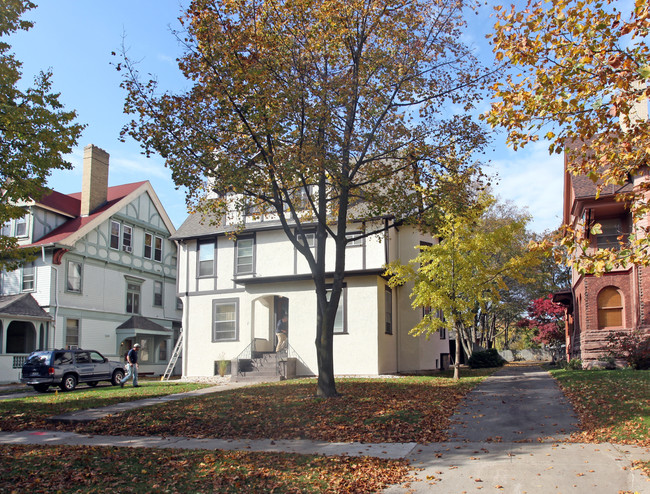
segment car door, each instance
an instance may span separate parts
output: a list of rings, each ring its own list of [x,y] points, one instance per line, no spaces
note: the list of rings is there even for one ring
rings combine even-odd
[[[86,382],[96,380],[94,377],[94,365],[91,361],[89,351],[80,351],[75,353],[75,365],[77,372],[79,376],[79,382]]]
[[[99,352],[95,351],[89,351],[91,361],[94,367],[94,374],[95,380],[102,380],[109,379],[111,374],[109,361],[102,356]]]

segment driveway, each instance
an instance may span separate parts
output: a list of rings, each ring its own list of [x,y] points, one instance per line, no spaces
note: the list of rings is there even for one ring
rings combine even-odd
[[[421,446],[408,455],[414,467],[419,468],[416,481],[384,490],[384,494],[425,493],[440,493],[449,494],[499,492],[511,494],[588,493],[598,494],[626,492],[650,493],[650,482],[639,471],[628,468],[633,459],[650,458],[646,449],[607,444],[578,444],[562,442],[577,428],[578,419],[553,378],[538,366],[516,366],[505,368],[488,378],[467,395],[463,405],[452,418],[450,441]]]

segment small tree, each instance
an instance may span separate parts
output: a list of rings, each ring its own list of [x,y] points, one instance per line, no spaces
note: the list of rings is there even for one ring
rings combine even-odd
[[[33,87],[26,90],[19,89],[21,63],[9,51],[11,47],[6,40],[7,36],[19,30],[28,30],[33,24],[20,18],[26,11],[35,7],[35,3],[25,0],[5,0],[2,5],[0,19],[0,224],[23,217],[26,211],[16,203],[40,198],[47,190],[45,186],[52,169],[69,169],[72,165],[63,159],[63,155],[70,154],[84,126],[73,123],[77,113],[73,111],[65,112],[59,100],[59,95],[52,92],[51,72],[42,72],[35,79]],[[0,270],[12,270],[33,256],[33,251],[18,248],[16,238],[0,233]]]
[[[527,272],[539,263],[539,257],[534,253],[513,248],[513,244],[519,242],[521,232],[525,231],[526,217],[516,221],[492,222],[486,212],[495,200],[483,193],[472,207],[440,214],[434,229],[434,235],[442,239],[440,243],[430,246],[421,246],[419,254],[406,265],[396,261],[388,266],[386,273],[392,276],[388,284],[395,286],[408,282],[414,282],[411,298],[413,308],[428,307],[441,309],[445,315],[444,321],[430,314],[411,330],[412,335],[430,334],[444,327],[456,333],[456,351],[454,371],[454,378],[458,379],[461,345],[470,357],[477,339],[474,322],[477,313],[491,303],[496,303],[500,297],[500,290],[508,288],[505,283],[506,278],[524,280]]]
[[[650,334],[646,334],[642,331],[637,329],[632,331],[622,331],[609,334],[607,338],[607,348],[609,356],[618,359],[622,359],[633,369],[650,369]]]

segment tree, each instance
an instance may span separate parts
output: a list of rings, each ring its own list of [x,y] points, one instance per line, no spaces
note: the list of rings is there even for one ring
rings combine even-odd
[[[472,154],[485,146],[484,132],[467,114],[478,97],[474,84],[486,76],[461,40],[463,2],[439,2],[431,0],[303,0],[299,1],[193,0],[182,20],[187,28],[184,38],[186,50],[178,65],[193,86],[184,94],[158,93],[156,81],[143,82],[127,55],[117,68],[126,72],[123,84],[128,93],[124,111],[137,115],[123,131],[141,142],[146,153],[156,152],[164,157],[177,185],[187,187],[190,208],[217,222],[227,213],[276,214],[288,238],[307,261],[314,279],[317,302],[316,346],[318,366],[318,396],[336,396],[333,368],[333,327],[345,272],[345,244],[355,239],[346,236],[348,224],[356,221],[364,226],[363,235],[369,236],[413,220],[428,206],[421,200],[420,188],[433,190],[440,178],[454,173],[456,190],[461,190],[473,165]],[[334,242],[335,272],[325,272],[326,241]],[[316,255],[307,245],[304,226],[316,224]],[[331,297],[325,283],[328,278],[332,280]]]
[[[597,1],[555,0],[544,2],[529,0],[523,8],[512,7],[508,9],[496,7],[498,20],[491,37],[496,60],[513,69],[505,80],[491,85],[495,101],[484,117],[490,125],[504,127],[508,133],[508,143],[516,149],[542,137],[550,140],[550,153],[561,153],[566,146],[568,170],[575,175],[585,174],[601,186],[612,184],[622,184],[647,165],[650,148],[650,123],[647,119],[647,103],[650,92],[647,83],[650,73],[648,34],[650,26],[650,4],[645,0],[635,0],[632,11],[625,15],[618,9],[619,2],[612,0]],[[650,186],[647,181],[634,196],[623,197],[634,205],[638,232],[631,242],[629,248],[600,250],[592,254],[587,252],[588,241],[583,226],[575,231],[567,227],[559,244],[569,252],[565,259],[585,272],[600,272],[610,270],[619,265],[650,262],[650,242],[647,229],[638,224],[638,219],[648,212],[648,204],[644,197]]]
[[[19,89],[21,63],[14,57],[6,40],[7,36],[20,30],[28,30],[33,24],[20,18],[26,11],[35,7],[32,2],[25,0],[5,0],[0,15],[0,191],[0,224],[23,217],[26,212],[18,203],[32,199],[37,199],[47,191],[45,187],[47,179],[53,169],[69,169],[72,165],[63,159],[63,155],[71,153],[84,126],[73,123],[76,116],[75,111],[65,112],[59,100],[59,94],[52,93],[51,72],[42,72],[34,79],[34,86],[25,90]],[[0,270],[13,270],[34,255],[31,251],[19,248],[16,238],[0,233]]]
[[[564,323],[564,308],[552,302],[552,295],[549,295],[533,300],[527,310],[528,317],[521,320],[518,324],[522,327],[533,329],[535,333],[533,340],[538,343],[553,346],[561,345],[565,342]]]
[[[496,221],[489,208],[494,205],[494,199],[482,193],[473,205],[462,210],[451,210],[441,213],[439,221],[435,224],[433,235],[442,239],[440,243],[430,246],[421,246],[419,254],[407,264],[396,262],[390,264],[386,273],[392,276],[388,284],[395,286],[408,282],[414,283],[411,295],[413,308],[428,307],[441,309],[445,316],[444,320],[431,313],[410,331],[412,335],[432,334],[444,327],[457,333],[454,377],[458,380],[461,344],[469,357],[478,338],[475,321],[477,316],[489,306],[499,301],[502,289],[507,289],[506,279],[525,281],[527,272],[531,272],[539,261],[539,256],[534,252],[518,248],[528,217]]]

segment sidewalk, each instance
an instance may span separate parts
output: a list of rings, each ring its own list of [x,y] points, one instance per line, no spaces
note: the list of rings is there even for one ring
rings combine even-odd
[[[524,367],[507,367],[488,378],[468,394],[458,412],[452,418],[451,441],[421,446],[405,457],[411,460],[413,467],[423,469],[415,473],[418,481],[402,486],[391,486],[384,494],[424,493],[437,492],[444,494],[499,492],[514,494],[584,493],[603,494],[626,492],[650,493],[650,480],[638,471],[629,469],[632,460],[650,459],[650,453],[644,448],[605,444],[577,444],[560,442],[576,429],[577,418],[554,379],[538,366]]]

